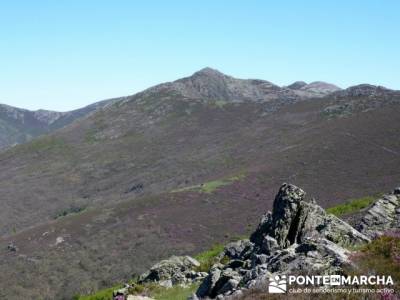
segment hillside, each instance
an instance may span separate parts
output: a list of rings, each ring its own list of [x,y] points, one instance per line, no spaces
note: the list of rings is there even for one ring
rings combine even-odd
[[[44,110],[31,111],[24,109],[13,107],[8,105],[0,104],[0,150],[19,144],[27,142],[40,135],[46,134],[63,127],[71,123],[77,119],[85,116],[92,112],[113,102],[117,99],[110,99],[91,104],[83,108],[67,112],[60,112]]]
[[[280,87],[266,81],[236,79],[211,69],[204,69],[190,77],[157,86],[115,102],[50,134],[1,153],[0,189],[2,205],[0,213],[0,266],[5,271],[0,279],[0,291],[7,290],[7,295],[59,298],[90,292],[141,272],[155,262],[172,254],[199,252],[217,241],[228,241],[232,236],[243,234],[257,223],[260,211],[271,208],[275,187],[288,180],[303,187],[325,207],[340,203],[344,199],[368,195],[390,189],[399,183],[400,144],[398,137],[400,126],[400,92],[372,86],[358,86],[343,90],[321,83]],[[6,250],[10,241],[18,247],[16,254]]]

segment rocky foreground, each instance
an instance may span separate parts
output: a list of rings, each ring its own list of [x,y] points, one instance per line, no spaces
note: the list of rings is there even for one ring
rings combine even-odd
[[[351,253],[350,249],[369,242],[386,231],[400,228],[400,187],[392,192],[375,201],[356,225],[356,229],[335,216],[326,213],[324,209],[316,204],[313,199],[307,199],[304,190],[290,184],[283,184],[276,196],[273,207],[273,211],[264,215],[258,227],[249,239],[241,240],[228,244],[207,273],[197,271],[200,264],[195,259],[188,256],[182,257],[173,257],[167,260],[161,261],[140,277],[139,283],[156,283],[165,287],[171,287],[175,285],[187,285],[196,282],[201,282],[198,289],[191,299],[231,299],[241,295],[246,290],[265,287],[269,278],[275,275],[294,274],[309,274],[316,275],[345,274],[345,267],[351,264],[349,257]],[[119,291],[122,295],[128,293],[129,287]],[[129,299],[140,299],[130,295]]]

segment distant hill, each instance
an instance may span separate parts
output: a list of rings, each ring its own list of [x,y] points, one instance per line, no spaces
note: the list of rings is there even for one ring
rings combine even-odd
[[[111,99],[98,102],[90,105],[83,108],[67,112],[60,112],[44,110],[31,111],[29,110],[13,107],[8,105],[0,104],[0,150],[17,144],[24,143],[40,135],[42,135],[63,127],[69,124],[75,120],[91,113],[97,109],[105,106],[115,101],[117,99]]]
[[[195,253],[217,241],[223,242],[258,224],[260,212],[271,208],[275,187],[284,182],[290,182],[303,187],[325,207],[337,204],[348,198],[370,195],[393,188],[400,182],[400,141],[397,136],[400,129],[400,92],[369,85],[356,86],[343,90],[325,83],[304,83],[281,87],[264,80],[234,78],[207,67],[187,78],[156,86],[134,95],[121,98],[52,132],[0,153],[0,193],[1,197],[0,224],[0,291],[10,299],[37,298],[59,299],[68,298],[77,293],[83,294],[124,279],[147,268],[153,263],[172,254]],[[19,249],[15,254],[6,249],[10,241]]]

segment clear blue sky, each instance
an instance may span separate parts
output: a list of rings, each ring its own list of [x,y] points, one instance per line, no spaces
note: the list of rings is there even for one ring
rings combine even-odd
[[[166,1],[144,0],[140,1],[98,0],[20,1],[1,1],[0,8],[0,103],[32,109],[43,108],[57,110],[71,110],[102,99],[132,94],[155,84],[186,76],[203,67],[209,66],[236,77],[265,79],[280,85],[285,85],[297,80],[311,81],[320,80],[331,82],[343,87],[366,82],[400,90],[400,1],[395,0],[331,1],[253,1],[217,0],[187,1]]]

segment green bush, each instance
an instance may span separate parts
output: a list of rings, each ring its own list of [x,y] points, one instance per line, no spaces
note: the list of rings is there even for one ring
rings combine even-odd
[[[68,208],[63,210],[56,214],[57,215],[53,218],[56,219],[67,216],[67,215],[80,213],[86,209],[86,207],[72,206],[71,206]]]
[[[217,190],[221,187],[233,184],[233,183],[242,179],[246,176],[243,172],[239,174],[228,178],[220,179],[203,183],[198,185],[190,186],[170,191],[173,193],[183,192],[188,191],[195,191],[208,194],[212,193]]]
[[[153,297],[157,300],[187,300],[189,296],[197,290],[198,286],[198,284],[194,284],[188,287],[175,286],[171,288],[164,288],[160,289],[152,294],[150,295]]]
[[[216,257],[223,251],[224,247],[224,245],[220,244],[216,244],[210,249],[206,251],[202,252],[195,256],[196,259],[200,262],[200,266],[197,270],[197,271],[202,272],[208,272],[211,267],[215,262],[216,264]]]
[[[118,289],[122,287],[120,285],[110,288],[104,289],[99,291],[94,294],[85,296],[76,296],[75,295],[74,300],[110,300],[112,299],[113,291]]]

